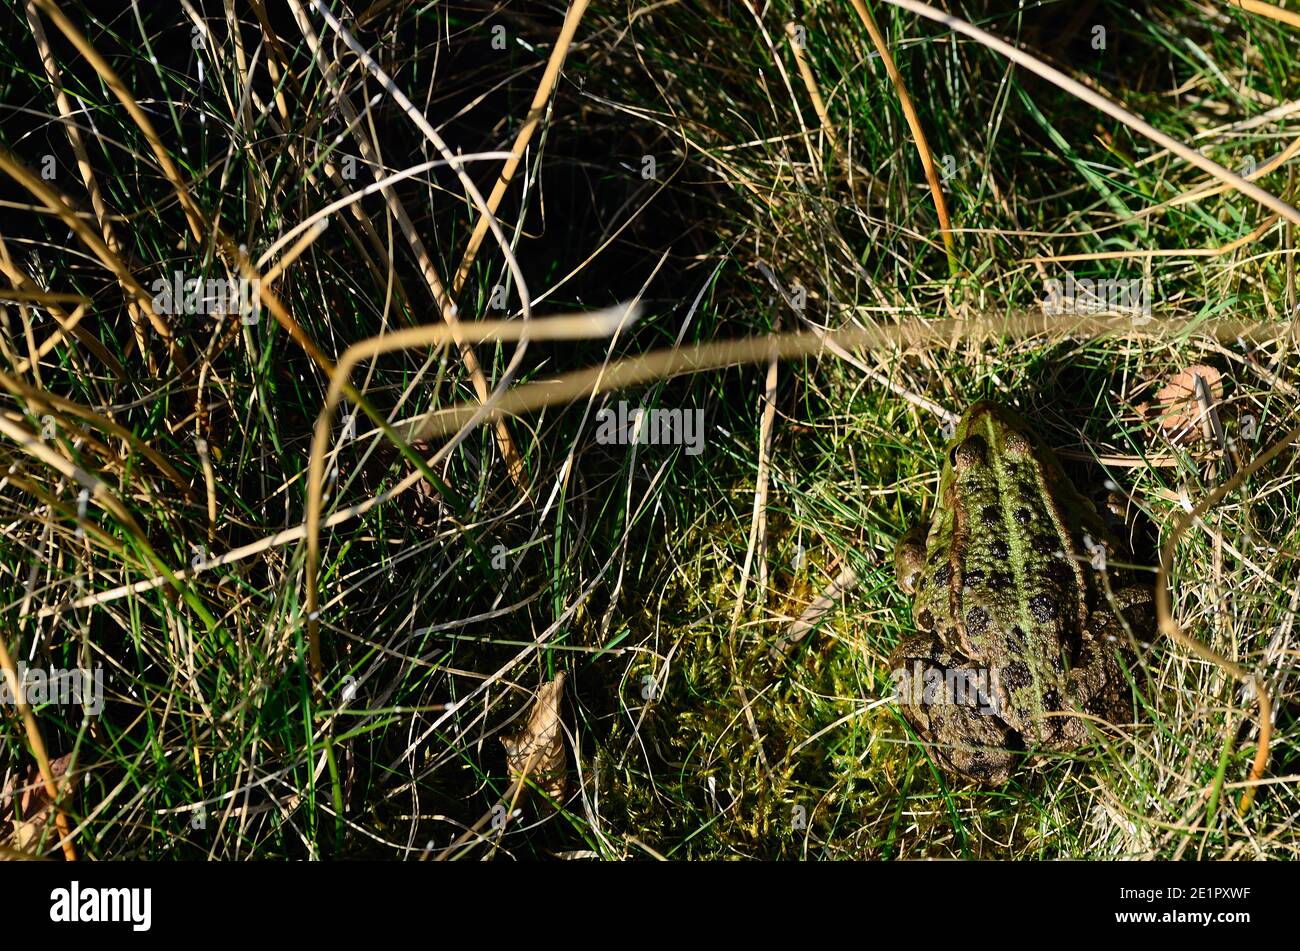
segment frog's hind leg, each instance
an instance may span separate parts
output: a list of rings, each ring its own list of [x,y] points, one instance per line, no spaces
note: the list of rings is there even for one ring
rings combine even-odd
[[[947,650],[936,635],[918,634],[905,638],[893,653],[890,667],[900,710],[937,762],[948,771],[984,784],[1001,785],[1009,780],[1017,751],[1024,749],[1021,737],[996,714],[986,670]]]
[[[1121,666],[1121,657],[1131,657],[1129,633],[1114,612],[1106,610],[1093,613],[1066,679],[1067,708],[1083,715],[1060,717],[1050,746],[1060,750],[1074,749],[1090,741],[1098,731],[1112,725],[1130,721],[1133,714],[1129,686]],[[1134,632],[1154,630],[1155,620],[1146,589],[1132,589],[1137,593],[1131,596],[1129,589],[1117,591],[1118,604]]]

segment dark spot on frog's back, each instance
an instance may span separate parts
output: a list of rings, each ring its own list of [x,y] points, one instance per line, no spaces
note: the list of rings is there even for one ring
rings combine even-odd
[[[1005,539],[998,538],[991,541],[989,551],[993,558],[1000,560],[1006,560],[1009,556],[1009,549]]]
[[[1028,606],[1034,619],[1040,623],[1047,623],[1053,619],[1053,615],[1052,602],[1051,598],[1044,594],[1038,594],[1029,599]]]
[[[1050,555],[1062,549],[1058,539],[1048,535],[1039,535],[1034,538],[1033,545],[1034,551],[1040,555]]]
[[[996,593],[1001,593],[1009,590],[1013,583],[1013,577],[1010,571],[1000,570],[992,573],[989,579],[989,589]]]
[[[952,569],[950,564],[946,562],[937,566],[932,576],[934,586],[939,587],[947,586],[951,580],[952,573]]]
[[[1029,685],[1033,679],[1027,664],[1021,661],[1014,661],[1001,668],[1001,686],[1008,691],[1016,691]]]
[[[1002,517],[998,506],[990,504],[982,507],[980,515],[982,522],[985,528],[995,529],[1001,526]]]
[[[976,606],[968,610],[965,616],[965,622],[968,635],[981,636],[987,631],[990,618],[989,612],[981,606]]]
[[[1022,505],[1017,507],[1013,514],[1015,521],[1022,526],[1028,525],[1031,520],[1031,514],[1028,508]]]

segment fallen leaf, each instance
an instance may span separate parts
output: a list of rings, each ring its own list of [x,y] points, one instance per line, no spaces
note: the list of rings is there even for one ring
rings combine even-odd
[[[536,785],[557,801],[563,798],[566,786],[566,760],[563,729],[560,710],[565,674],[560,672],[555,679],[540,686],[524,729],[515,736],[502,738],[511,779],[516,782],[526,776]]]
[[[1157,422],[1168,440],[1184,445],[1193,445],[1202,439],[1206,414],[1202,406],[1197,385],[1197,378],[1203,381],[1205,391],[1209,393],[1211,413],[1223,397],[1223,386],[1220,372],[1212,366],[1197,365],[1188,368],[1170,378],[1157,394],[1155,403],[1150,409],[1157,417]]]
[[[38,767],[33,763],[28,769],[22,783],[18,783],[16,776],[12,777],[0,797],[0,813],[13,827],[11,842],[13,847],[24,851],[37,844],[45,826],[53,814],[53,808]],[[50,770],[57,785],[68,791],[75,787],[76,781],[75,775],[66,783],[59,783],[66,774],[71,761],[71,753],[50,761]]]

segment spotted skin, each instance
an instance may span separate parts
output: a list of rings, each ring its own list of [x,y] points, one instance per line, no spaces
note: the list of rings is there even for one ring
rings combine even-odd
[[[959,422],[942,471],[936,509],[929,526],[905,534],[894,554],[900,588],[914,595],[913,614],[918,633],[904,638],[891,656],[903,716],[946,770],[983,783],[1005,784],[1021,751],[1070,751],[1090,741],[1092,724],[1127,721],[1132,711],[1119,659],[1130,641],[1121,614],[1137,637],[1147,639],[1153,626],[1149,590],[1132,584],[1122,571],[1108,570],[1114,604],[1105,596],[1100,573],[1090,566],[1085,538],[1106,548],[1108,561],[1124,553],[1089,502],[1078,493],[1053,456],[1011,411],[984,401],[971,407]],[[983,692],[919,692],[918,683],[980,683]]]

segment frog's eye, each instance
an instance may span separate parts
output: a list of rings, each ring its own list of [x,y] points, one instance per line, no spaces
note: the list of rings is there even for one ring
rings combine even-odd
[[[970,435],[950,452],[950,462],[955,471],[960,472],[972,467],[985,465],[987,460],[987,444],[983,437],[976,435]]]

